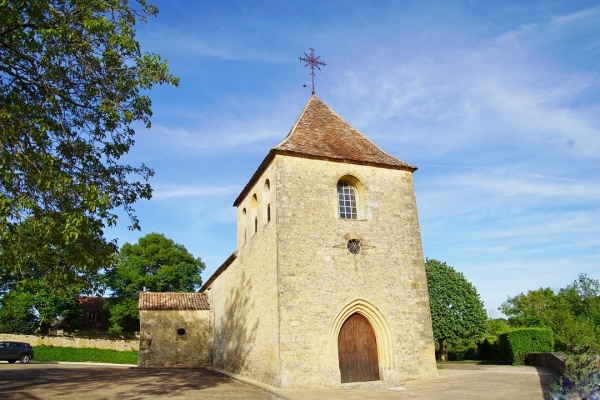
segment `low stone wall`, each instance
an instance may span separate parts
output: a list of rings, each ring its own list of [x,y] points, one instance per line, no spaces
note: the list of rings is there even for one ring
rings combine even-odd
[[[526,358],[528,365],[535,366],[541,366],[550,368],[557,372],[560,376],[564,375],[565,366],[566,358],[565,354],[561,353],[543,353],[529,353]]]
[[[135,340],[120,340],[98,339],[91,339],[74,337],[58,336],[42,336],[28,335],[6,334],[0,334],[0,341],[16,341],[30,343],[33,347],[40,346],[71,347],[74,348],[93,348],[123,351],[128,351],[133,350],[138,351],[139,347],[139,341]]]

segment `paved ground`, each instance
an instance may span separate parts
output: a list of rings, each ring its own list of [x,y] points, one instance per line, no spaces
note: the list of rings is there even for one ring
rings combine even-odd
[[[210,370],[175,370],[141,369],[124,366],[103,365],[32,363],[25,365],[19,363],[11,364],[0,362],[0,399],[16,400],[75,399],[97,400],[110,399],[132,400],[137,399],[246,399],[293,400],[334,399],[347,400],[370,399],[384,400],[391,399],[432,400],[440,399],[465,400],[485,399],[496,400],[520,400],[547,399],[547,385],[557,376],[552,371],[542,368],[463,364],[448,365],[438,371],[438,378],[422,381],[407,382],[401,385],[390,385],[384,382],[346,384],[337,389],[305,389],[301,390],[277,389],[253,381],[237,379]]]

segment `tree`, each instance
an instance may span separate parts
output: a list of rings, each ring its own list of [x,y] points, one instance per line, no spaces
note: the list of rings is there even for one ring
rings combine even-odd
[[[465,279],[464,275],[445,263],[432,259],[427,259],[425,264],[429,294],[434,337],[439,346],[440,359],[446,359],[445,343],[458,343],[470,341],[478,341],[483,335],[486,329],[487,316],[482,302],[474,286]]]
[[[31,299],[32,295],[25,293],[11,293],[3,296],[0,302],[0,333],[15,333],[30,334],[34,333],[38,326],[39,321],[31,305],[32,301]]]
[[[44,242],[54,250],[49,252],[39,244],[45,241],[34,231],[36,227],[27,220],[19,226],[20,234],[8,238],[4,243],[13,240],[23,240],[17,246],[29,257],[29,261],[20,265],[18,270],[15,274],[15,266],[8,264],[0,264],[0,293],[13,294],[24,294],[22,301],[28,300],[28,307],[34,310],[39,317],[40,331],[46,333],[51,324],[60,316],[65,317],[78,313],[77,296],[81,294],[91,294],[102,290],[101,275],[97,272],[107,259],[116,259],[116,246],[106,246],[104,239],[98,238],[92,233],[82,232],[76,241],[67,243],[57,236]]]
[[[592,345],[600,345],[600,283],[596,280],[581,274],[578,279],[571,284],[557,292],[549,288],[541,288],[537,290],[531,290],[508,299],[500,306],[500,310],[509,317],[509,325],[517,327],[534,327],[541,326],[551,328],[554,334],[556,350],[566,351],[575,346],[584,347]]]
[[[155,54],[142,52],[135,38],[135,24],[157,14],[157,8],[143,0],[133,3],[121,0],[3,0],[0,16],[0,291],[29,292],[33,289],[47,291],[72,285],[75,279],[74,289],[93,291],[96,282],[93,278],[101,267],[109,264],[117,247],[103,238],[103,228],[117,224],[117,209],[123,209],[130,219],[132,229],[139,229],[139,224],[132,205],[139,199],[150,199],[152,191],[148,181],[154,172],[144,165],[130,166],[120,161],[134,143],[135,126],[150,127],[151,102],[146,93],[156,84],[177,84],[179,80],[170,74],[166,62]],[[35,281],[43,277],[48,285],[41,289]]]
[[[113,296],[107,303],[110,313],[110,331],[117,334],[123,330],[134,330],[139,328],[138,303],[139,292],[143,290],[166,292],[190,292],[198,289],[202,282],[200,274],[206,267],[200,258],[194,258],[183,245],[177,244],[161,234],[151,233],[139,239],[138,243],[133,245],[128,243],[124,244],[119,254],[118,262],[106,270],[106,279],[108,288],[113,291]]]
[[[558,299],[552,288],[541,288],[537,290],[531,290],[526,294],[522,293],[512,298],[508,298],[499,308],[505,315],[509,317],[509,325],[517,327],[539,327],[544,326],[551,327],[552,314],[557,308]]]

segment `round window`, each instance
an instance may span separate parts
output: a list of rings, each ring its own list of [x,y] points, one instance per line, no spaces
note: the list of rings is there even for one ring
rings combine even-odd
[[[180,335],[184,335],[186,332],[184,328],[178,328],[177,330],[177,334]]]
[[[349,252],[353,254],[359,254],[361,250],[361,244],[359,240],[357,239],[352,239],[348,241],[347,246]]]

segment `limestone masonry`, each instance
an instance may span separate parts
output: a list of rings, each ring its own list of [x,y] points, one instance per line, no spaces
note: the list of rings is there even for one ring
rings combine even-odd
[[[203,286],[197,295],[206,296],[206,309],[180,310],[176,303],[159,310],[148,310],[147,299],[140,298],[140,366],[212,366],[280,387],[333,387],[345,382],[377,380],[399,381],[436,377],[434,345],[420,232],[412,175],[416,167],[385,153],[313,95],[286,138],[270,151],[234,204],[238,210],[237,249]]]

